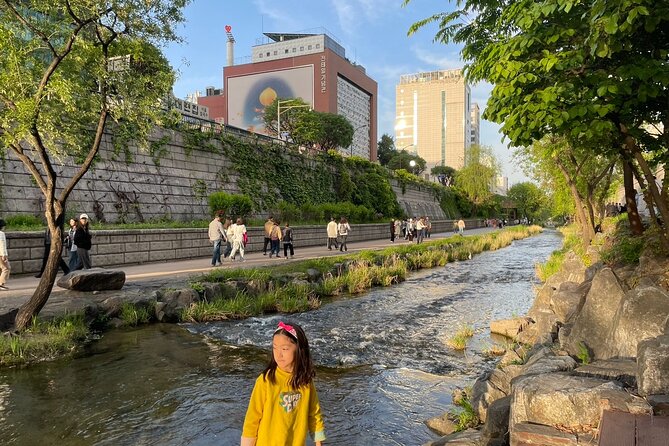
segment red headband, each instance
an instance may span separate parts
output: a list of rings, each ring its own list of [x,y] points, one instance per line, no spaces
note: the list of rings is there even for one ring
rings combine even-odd
[[[275,333],[280,330],[282,329],[289,333],[291,335],[297,340],[298,338],[296,329],[291,325],[285,324],[284,322],[280,321],[276,330]]]

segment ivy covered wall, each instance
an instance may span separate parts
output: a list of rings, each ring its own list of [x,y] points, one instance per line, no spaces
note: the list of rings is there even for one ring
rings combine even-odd
[[[345,159],[335,153],[302,154],[295,148],[273,143],[267,143],[254,137],[241,137],[224,133],[204,133],[198,130],[177,130],[155,129],[149,151],[140,151],[126,135],[105,135],[97,162],[80,182],[68,202],[68,211],[74,214],[81,212],[92,213],[97,221],[120,222],[168,219],[185,221],[210,218],[206,197],[213,192],[243,193],[250,197],[261,215],[274,209],[284,200],[297,206],[346,201],[365,206],[383,218],[403,215],[428,215],[434,219],[444,218],[438,188],[412,180],[393,179],[385,168],[360,158]],[[26,214],[39,216],[43,214],[43,197],[20,161],[9,155],[0,166],[2,172],[0,212],[4,215]],[[63,184],[74,172],[73,161],[66,158],[57,170]]]

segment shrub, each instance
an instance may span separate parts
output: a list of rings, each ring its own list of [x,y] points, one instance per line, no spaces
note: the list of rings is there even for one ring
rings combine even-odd
[[[239,194],[233,195],[222,192],[214,192],[208,196],[208,203],[213,216],[216,212],[222,211],[227,215],[234,218],[239,217],[245,219],[253,212],[254,208],[253,202],[247,195]]]
[[[43,229],[45,225],[44,220],[40,217],[35,216],[31,215],[16,215],[5,217],[5,221],[7,226],[7,229],[12,230],[23,230],[27,231],[30,230]]]

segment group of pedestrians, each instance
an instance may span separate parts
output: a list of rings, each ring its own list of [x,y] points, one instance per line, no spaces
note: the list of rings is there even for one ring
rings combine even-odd
[[[247,229],[241,218],[238,218],[233,222],[231,218],[226,218],[224,223],[221,221],[223,217],[222,213],[217,213],[209,224],[208,231],[209,240],[213,245],[213,253],[211,263],[212,266],[221,266],[223,258],[229,258],[234,261],[238,252],[242,263],[244,260],[245,248],[248,242],[248,238]]]
[[[264,234],[263,255],[267,255],[267,247],[270,247],[269,257],[275,256],[277,258],[281,258],[280,251],[281,244],[283,241],[283,249],[284,253],[283,257],[287,259],[290,253],[290,258],[294,258],[293,235],[293,230],[286,221],[285,226],[282,230],[279,223],[273,216],[269,216],[264,225]]]
[[[391,242],[395,242],[395,239],[402,237],[406,240],[413,242],[415,238],[417,243],[421,243],[426,238],[431,238],[432,224],[428,216],[421,216],[402,220],[396,219],[391,220],[390,224]]]
[[[92,246],[92,237],[89,227],[89,216],[83,212],[78,219],[70,219],[68,232],[63,241],[63,245],[67,252],[69,259],[67,264],[59,254],[58,261],[58,265],[65,275],[73,271],[81,269],[90,269],[92,266],[90,255],[90,250]],[[9,289],[6,284],[10,274],[11,270],[8,253],[6,238],[4,231],[7,222],[0,218],[0,291],[5,291]],[[41,268],[35,277],[40,278],[45,270],[52,244],[51,233],[47,227],[44,234],[44,249]]]
[[[339,223],[337,223],[335,217],[331,217],[330,221],[326,227],[327,237],[327,246],[328,250],[332,250],[333,245],[336,251],[337,248],[342,252],[347,250],[347,241],[348,235],[351,230],[351,227],[346,217],[341,217]]]

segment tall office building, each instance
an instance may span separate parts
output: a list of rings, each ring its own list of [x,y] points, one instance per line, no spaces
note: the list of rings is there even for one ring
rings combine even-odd
[[[426,160],[428,168],[437,165],[444,165],[459,169],[464,165],[465,149],[471,145],[472,138],[471,127],[472,112],[471,107],[471,91],[463,76],[460,69],[402,75],[396,89],[396,119],[395,134],[396,148],[414,152]]]
[[[477,103],[471,103],[471,134],[470,145],[480,145],[480,109]]]

